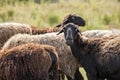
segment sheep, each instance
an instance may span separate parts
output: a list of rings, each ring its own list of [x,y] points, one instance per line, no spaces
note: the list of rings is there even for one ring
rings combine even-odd
[[[112,30],[91,30],[83,32],[82,31],[82,35],[86,36],[88,38],[95,38],[104,37],[102,36],[106,37],[109,36],[113,34]]]
[[[112,35],[119,35],[120,34],[120,30],[112,29],[110,30],[90,30],[83,32],[82,31],[82,35],[86,36],[88,38],[95,38],[104,37],[108,37]]]
[[[55,47],[48,45],[44,45],[32,43],[28,43],[28,44],[19,45],[19,46],[11,48],[11,49],[6,50],[0,54],[0,80],[58,80],[57,74],[58,72],[58,58],[57,53]],[[51,73],[53,74],[50,74]]]
[[[1,48],[8,39],[15,34],[20,33],[25,33],[32,34],[32,31],[29,25],[25,24],[15,23],[9,22],[5,22],[7,23],[0,23],[0,50]]]
[[[51,28],[43,28],[41,29],[37,27],[33,26],[31,26],[32,30],[32,34],[34,35],[37,34],[41,34],[53,32],[58,32],[61,26],[65,25],[66,24],[71,22],[79,26],[85,26],[85,20],[79,16],[75,14],[71,14],[67,15],[64,19],[63,22],[56,26],[57,27]]]
[[[68,23],[73,23],[79,26],[85,26],[86,24],[84,19],[76,14],[70,14],[68,15],[64,18],[62,23],[57,25],[56,27],[61,27]]]
[[[30,42],[44,44],[52,45],[52,46],[56,47],[56,50],[58,54],[59,60],[59,64],[60,68],[63,72],[65,74],[69,77],[73,79],[74,79],[74,75],[76,71],[80,66],[80,65],[76,59],[75,59],[71,53],[71,51],[69,47],[69,45],[68,47],[65,43],[65,40],[63,34],[62,34],[58,36],[57,35],[56,36],[57,32],[52,32],[54,33],[48,33],[40,35],[35,35],[23,34],[19,34],[15,35],[8,40],[5,44],[2,49],[3,51],[7,49],[9,49],[13,47],[17,46],[21,44],[30,43]]]
[[[56,28],[41,28],[33,26],[31,26],[32,30],[32,35],[41,34],[49,33],[54,32],[58,32],[60,28],[54,27]]]
[[[120,80],[120,36],[116,36],[97,38],[87,38],[81,34],[81,32],[78,27],[78,26],[72,23],[68,23],[60,30],[58,34],[59,34],[63,32],[66,42],[67,45],[70,46],[71,50],[73,55],[79,63],[83,66],[86,71],[88,79],[89,80],[104,80],[105,78],[109,80]]]

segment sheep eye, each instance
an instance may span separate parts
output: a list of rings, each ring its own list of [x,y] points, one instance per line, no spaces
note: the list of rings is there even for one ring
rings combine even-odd
[[[76,28],[76,30],[75,28],[76,32],[80,31]]]

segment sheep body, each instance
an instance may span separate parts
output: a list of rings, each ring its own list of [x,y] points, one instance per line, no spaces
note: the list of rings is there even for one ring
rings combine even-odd
[[[58,60],[57,53],[54,47],[52,46],[47,45],[43,45],[30,43],[29,44],[19,45],[21,46],[14,47],[5,51],[0,54],[0,80],[48,80],[49,76],[49,74],[48,74],[53,63],[52,62],[52,57],[50,55],[52,54],[56,56],[56,60],[57,60]],[[56,65],[56,71],[57,69],[57,64],[54,65]],[[56,61],[56,63],[59,62],[57,61]],[[56,80],[58,79],[53,79]]]
[[[39,35],[37,34],[42,34],[54,32],[58,32],[60,28],[54,27],[56,28],[41,28],[33,26],[31,26],[32,30],[32,35],[37,35],[35,34]]]
[[[1,48],[8,39],[15,34],[20,33],[25,33],[32,34],[32,31],[29,25],[25,24],[15,23],[10,22],[6,23],[0,23],[0,50]]]
[[[65,37],[67,45],[69,45],[71,47],[72,53],[74,56],[85,69],[87,73],[88,80],[104,80],[105,78],[109,80],[119,80],[120,78],[120,61],[119,63],[120,59],[120,36],[113,36],[98,38],[91,38],[89,39],[83,36],[78,28],[79,27],[71,23],[70,23],[66,25],[65,25],[63,29],[59,32],[59,34],[63,32],[64,32]]]
[[[89,30],[81,33],[88,38],[95,38],[104,37],[108,37],[112,35],[114,36],[115,35],[119,35],[120,34],[120,30],[113,29],[109,30]]]
[[[12,47],[19,46],[17,45],[33,42],[33,43],[46,44],[51,45],[57,48],[56,49],[56,50],[58,54],[60,66],[61,70],[64,71],[65,74],[71,76],[69,77],[74,78],[75,70],[76,72],[77,68],[79,68],[80,65],[79,64],[76,60],[71,53],[70,47],[65,44],[65,40],[63,36],[63,34],[62,34],[58,36],[56,34],[58,33],[47,33],[43,35],[36,35],[22,34],[18,34],[10,38],[5,44],[2,49],[3,50],[8,49]]]
[[[86,31],[82,33],[82,34],[88,38],[92,38],[91,37],[93,38],[97,38],[105,36],[109,36],[113,34],[111,30],[89,30],[91,31]]]

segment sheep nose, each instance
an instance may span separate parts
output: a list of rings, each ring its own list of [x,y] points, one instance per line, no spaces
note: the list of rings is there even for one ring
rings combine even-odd
[[[72,41],[72,38],[71,37],[67,37],[66,40],[68,41]]]
[[[68,45],[72,45],[73,44],[73,40],[71,39],[66,39],[66,44]]]
[[[68,45],[72,45],[74,43],[71,41],[66,41],[67,46]]]

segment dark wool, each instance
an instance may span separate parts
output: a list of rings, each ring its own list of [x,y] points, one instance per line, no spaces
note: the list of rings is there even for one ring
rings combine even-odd
[[[81,35],[81,31],[77,28],[79,27],[73,24],[74,23],[70,23],[64,26],[64,28],[58,33],[64,32],[65,37],[66,41],[66,42],[71,48],[73,56],[74,56],[85,69],[87,73],[88,80],[104,80],[105,78],[109,80],[120,80],[120,38],[119,36],[115,36],[99,38],[94,38],[88,39]]]
[[[76,25],[81,26],[85,26],[86,24],[85,20],[81,17],[75,14],[70,14],[68,15],[64,18],[62,23],[57,25],[56,27],[61,27],[62,25],[62,27],[67,24],[70,23],[74,23]]]

